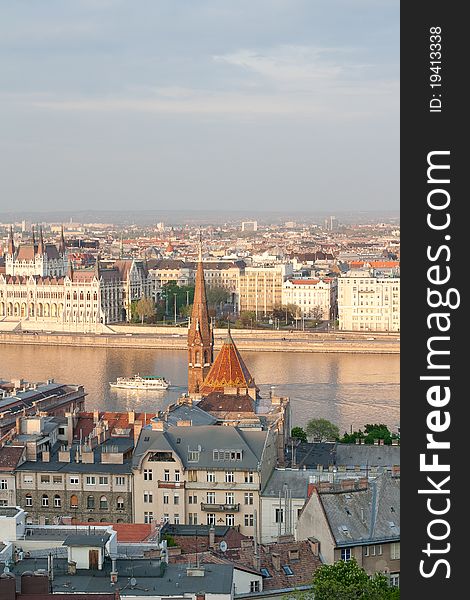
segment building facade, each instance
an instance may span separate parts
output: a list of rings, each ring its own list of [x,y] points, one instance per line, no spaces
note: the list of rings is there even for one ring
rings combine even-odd
[[[299,307],[299,317],[327,320],[334,319],[336,313],[337,291],[337,279],[326,277],[322,279],[290,279],[283,283],[282,292],[282,305],[292,304]]]
[[[381,332],[400,332],[400,278],[396,276],[380,276],[376,271],[367,269],[349,271],[346,276],[338,277],[338,314],[340,330]]]
[[[282,295],[284,282],[288,276],[292,274],[292,265],[289,263],[270,266],[256,266],[245,267],[244,271],[239,278],[239,308],[240,312],[247,311],[255,312],[256,318],[272,314],[274,307],[282,305]]]

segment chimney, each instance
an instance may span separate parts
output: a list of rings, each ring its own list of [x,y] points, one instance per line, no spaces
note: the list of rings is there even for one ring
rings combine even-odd
[[[278,553],[274,553],[274,551],[271,555],[272,563],[273,567],[276,571],[280,571],[280,556]]]
[[[379,439],[379,445],[384,445],[384,439]]]
[[[45,462],[50,462],[50,451],[43,451],[42,454],[42,461]]]
[[[136,421],[134,424],[133,433],[134,431],[134,446],[136,446],[143,426],[142,421]]]
[[[308,542],[312,553],[315,556],[319,556],[319,554],[320,542],[315,538],[308,538]]]
[[[0,597],[3,600],[16,600],[16,580],[15,576],[11,573],[3,573],[0,577]]]
[[[164,422],[162,421],[158,421],[152,420],[151,425],[152,430],[155,431],[164,431]]]
[[[128,421],[129,425],[130,425],[134,424],[135,420],[135,414],[134,410],[130,410],[132,411],[128,411]]]
[[[93,413],[93,420],[94,424],[98,423],[99,421],[99,412],[98,410],[94,410]]]
[[[209,547],[213,547],[215,544],[215,529],[212,525],[209,530]]]
[[[188,427],[192,426],[192,421],[190,420],[178,420],[175,424],[179,427]]]

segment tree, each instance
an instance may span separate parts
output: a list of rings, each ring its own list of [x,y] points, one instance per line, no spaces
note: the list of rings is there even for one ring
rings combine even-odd
[[[226,303],[230,297],[230,293],[227,289],[220,286],[215,286],[207,289],[206,294],[208,305],[212,307],[217,307],[221,304]]]
[[[313,439],[313,441],[318,441],[322,442],[329,441],[334,441],[339,438],[339,430],[337,426],[325,419],[311,419],[307,424],[306,429],[306,433],[308,437]]]
[[[142,297],[141,299],[136,302],[135,309],[136,313],[141,320],[141,323],[143,323],[145,318],[150,318],[155,316],[155,305],[154,301],[150,298],[146,297]]]
[[[318,322],[323,320],[323,312],[322,307],[318,305],[312,308],[311,315],[312,319]]]
[[[298,439],[302,442],[307,442],[307,435],[303,428],[298,426],[291,429],[291,438]]]
[[[399,436],[392,434],[385,424],[365,424],[364,432],[360,429],[351,433],[345,432],[343,437],[340,440],[341,443],[355,443],[357,438],[363,440],[365,444],[374,444],[374,440],[384,440],[384,444],[389,445],[391,444],[393,439],[399,439]]]
[[[272,316],[279,319],[281,321],[288,322],[292,322],[298,315],[300,310],[298,306],[294,304],[289,304],[285,305],[278,305],[273,308]]]
[[[240,314],[239,319],[237,319],[236,324],[239,327],[251,327],[256,321],[256,313],[253,311],[242,311]]]
[[[392,600],[399,599],[399,589],[390,587],[386,576],[381,573],[376,573],[371,577],[361,568],[354,558],[347,561],[339,561],[331,565],[323,565],[314,572],[313,581],[313,592],[315,600]]]

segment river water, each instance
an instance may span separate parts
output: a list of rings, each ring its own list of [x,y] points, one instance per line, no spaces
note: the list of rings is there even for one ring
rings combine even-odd
[[[243,352],[243,356],[264,397],[268,397],[273,385],[273,394],[289,396],[291,400],[293,425],[304,425],[311,418],[325,418],[337,424],[341,431],[362,427],[367,423],[384,423],[394,430],[399,423],[399,355],[380,355],[260,352]],[[186,365],[187,352],[179,350],[118,349],[12,345],[0,345],[0,379],[23,378],[32,382],[54,378],[57,382],[83,384],[88,395],[86,402],[86,409],[155,411],[176,400],[186,389],[187,374]],[[108,384],[119,376],[128,376],[136,373],[143,375],[162,375],[173,384],[169,390],[160,392],[137,392],[125,390],[111,390]]]

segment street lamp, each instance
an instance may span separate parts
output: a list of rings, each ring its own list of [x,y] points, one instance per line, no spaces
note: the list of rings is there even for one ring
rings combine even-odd
[[[173,293],[174,297],[174,323],[176,327],[177,321],[177,293]]]

